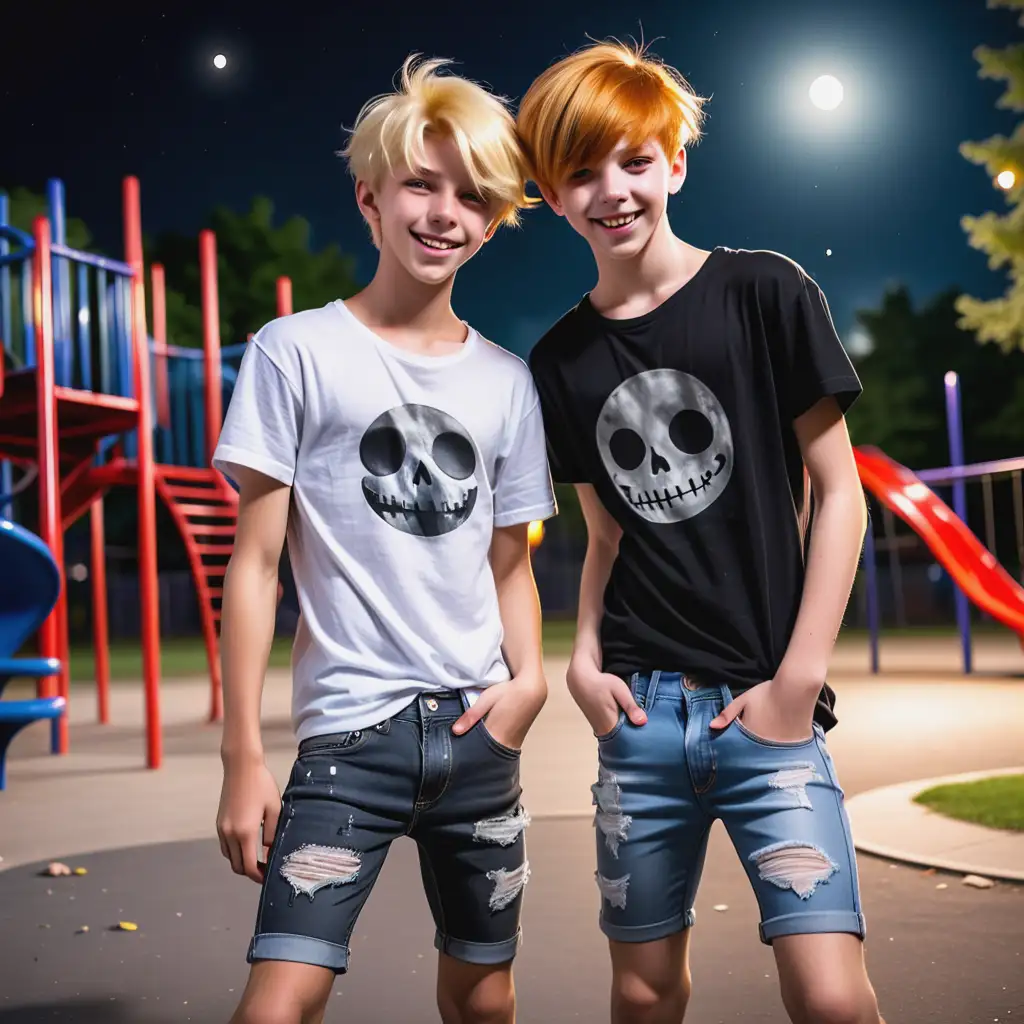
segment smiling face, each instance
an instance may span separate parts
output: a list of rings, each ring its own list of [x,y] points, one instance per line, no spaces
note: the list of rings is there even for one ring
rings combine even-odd
[[[623,140],[602,159],[574,170],[553,191],[545,190],[544,195],[554,211],[566,218],[574,229],[587,240],[598,259],[629,259],[641,254],[666,218],[668,196],[679,191],[685,178],[685,154],[681,149],[671,162],[656,140],[649,140],[636,147]]]
[[[497,205],[475,188],[455,143],[450,137],[428,134],[424,140],[424,160],[422,166],[411,168],[401,163],[384,175],[376,190],[364,181],[357,182],[357,200],[384,258],[394,258],[411,277],[425,284],[442,284],[477,252],[493,231]]]

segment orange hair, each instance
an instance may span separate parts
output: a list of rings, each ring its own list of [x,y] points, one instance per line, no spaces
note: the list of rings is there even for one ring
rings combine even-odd
[[[634,147],[656,138],[670,162],[679,150],[699,139],[705,99],[697,96],[679,72],[644,52],[643,48],[613,41],[588,46],[552,65],[533,82],[520,104],[516,127],[532,167],[532,176],[539,186],[553,192],[574,170],[603,159],[624,137]]]

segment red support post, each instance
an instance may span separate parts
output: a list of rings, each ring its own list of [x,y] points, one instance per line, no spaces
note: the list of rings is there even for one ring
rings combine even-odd
[[[170,427],[169,385],[168,376],[166,318],[166,295],[164,266],[154,263],[151,268],[153,335],[155,354],[155,383],[158,425],[166,429]]]
[[[146,335],[143,255],[139,180],[134,175],[124,178],[123,199],[125,260],[133,269],[131,321],[136,392],[139,404],[138,423],[138,500],[140,616],[146,713],[148,767],[159,768],[162,762],[162,741],[160,703],[160,669],[159,601],[156,532],[155,477],[148,343]]]
[[[62,649],[66,628],[66,584],[63,549],[63,528],[60,504],[60,470],[58,452],[58,427],[54,374],[51,237],[50,223],[45,216],[37,216],[33,223],[35,250],[33,265],[33,301],[35,322],[39,501],[39,535],[53,555],[59,569],[60,589],[57,602],[40,629],[39,652],[41,657],[61,659],[61,669],[56,690],[67,702],[69,686],[67,651]],[[65,709],[55,728],[55,751],[63,754],[68,752],[68,711],[65,703]],[[36,690],[40,697],[55,696],[52,678],[40,681]]]
[[[93,502],[90,509],[91,547],[91,579],[95,676],[97,699],[97,717],[101,724],[109,724],[109,684],[110,680],[109,663],[107,592],[105,555],[104,501],[101,496]]]
[[[204,386],[205,390],[205,434],[207,467],[211,463],[222,426],[222,396],[221,365],[216,240],[214,232],[204,229],[199,235],[202,315],[205,362]]]
[[[278,317],[291,315],[293,312],[292,280],[286,276],[280,276],[276,281],[277,313]]]

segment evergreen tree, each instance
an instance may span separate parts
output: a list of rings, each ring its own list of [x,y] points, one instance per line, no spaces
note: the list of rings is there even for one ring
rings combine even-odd
[[[974,333],[979,342],[995,342],[1005,351],[1024,348],[1024,205],[1024,124],[1022,120],[1010,136],[996,135],[980,142],[965,142],[961,147],[962,156],[974,163],[985,166],[997,188],[1002,189],[1010,212],[1001,215],[994,212],[964,217],[961,222],[972,247],[988,254],[990,269],[1006,268],[1009,283],[1002,297],[986,301],[965,295],[958,297],[956,308],[960,315],[959,326]],[[1024,42],[997,49],[982,45],[975,49],[974,56],[980,66],[979,76],[1007,82],[1007,87],[996,103],[999,108],[1020,112],[1024,110]],[[1024,0],[988,0],[988,6],[1024,11]],[[1023,12],[1018,22],[1024,27]]]

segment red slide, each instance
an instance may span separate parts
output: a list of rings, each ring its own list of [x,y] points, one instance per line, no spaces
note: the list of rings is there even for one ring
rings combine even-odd
[[[937,495],[910,470],[891,459],[875,447],[857,447],[855,454],[861,481],[865,488],[887,507],[911,526],[972,602],[1019,635],[1024,647],[1024,590],[997,561],[965,524]]]

